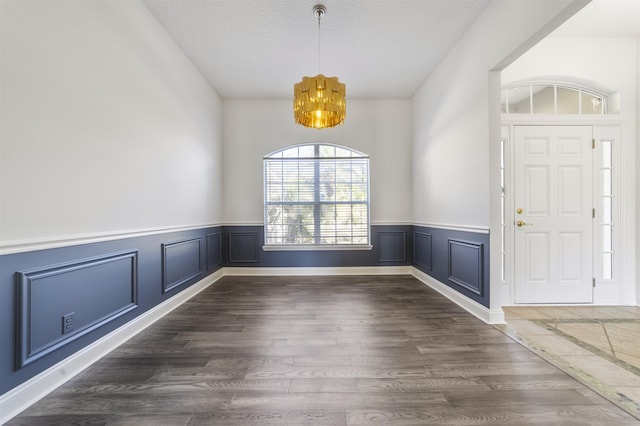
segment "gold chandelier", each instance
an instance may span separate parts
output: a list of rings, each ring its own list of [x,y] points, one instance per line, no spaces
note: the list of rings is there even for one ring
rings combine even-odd
[[[303,77],[301,82],[294,85],[294,99],[293,103],[295,122],[307,127],[320,129],[325,128],[330,128],[343,123],[346,115],[346,85],[339,82],[338,77],[327,77],[322,74],[313,77]],[[320,18],[327,12],[324,5],[316,5],[312,10],[318,21],[318,66],[320,69]]]

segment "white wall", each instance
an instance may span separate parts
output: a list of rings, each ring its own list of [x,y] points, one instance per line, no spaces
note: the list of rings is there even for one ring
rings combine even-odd
[[[24,1],[2,0],[1,45],[0,187],[2,203],[0,207],[0,248],[51,240],[162,228],[212,224],[221,221],[221,100],[145,7],[139,1]]]
[[[412,102],[413,218],[416,224],[437,225],[490,229],[491,256],[490,261],[490,310],[498,312],[502,304],[500,268],[501,262],[500,243],[500,153],[499,144],[501,127],[500,116],[500,78],[499,71],[539,41],[588,2],[581,0],[524,0],[520,1],[494,0],[475,23],[428,78],[415,95]]]
[[[615,116],[621,124],[622,141],[621,148],[621,167],[618,171],[621,175],[621,192],[622,204],[620,226],[622,234],[619,258],[622,275],[627,281],[622,282],[621,294],[612,299],[613,291],[606,294],[595,293],[596,302],[607,303],[634,303],[634,281],[636,265],[635,243],[636,228],[640,222],[637,216],[636,202],[637,198],[636,173],[636,165],[640,164],[636,157],[637,131],[637,109],[638,75],[640,70],[637,66],[637,37],[581,38],[549,37],[542,41],[502,71],[502,83],[506,84],[541,76],[567,80],[575,79],[610,92],[619,93],[615,98],[612,110],[620,113]]]
[[[635,145],[636,147],[640,147],[640,36],[636,40],[636,98],[636,122]],[[637,204],[640,204],[640,172],[636,172],[636,204],[635,209],[636,239],[636,260],[635,264],[640,266],[640,238],[640,206]],[[640,274],[636,273],[636,305],[640,307]],[[640,148],[636,149],[635,164],[640,166]]]
[[[497,0],[492,3],[426,81],[413,98],[413,214],[415,223],[488,228],[490,223],[489,142],[490,134],[489,71],[497,68],[516,52],[526,50],[532,39],[536,41],[545,34],[544,27],[554,27],[553,23],[561,14],[563,21],[575,11],[579,2],[549,0],[539,1],[519,1]],[[499,126],[494,131],[499,141]]]
[[[268,100],[224,99],[224,216],[226,224],[258,225],[263,223],[263,156],[286,146],[310,142],[327,142],[346,146],[370,155],[370,184],[371,224],[392,224],[411,223],[410,100],[379,100],[347,99],[347,117],[344,124],[330,129],[311,129],[295,124],[293,116],[292,100]]]
[[[518,50],[523,50],[533,39],[541,37],[540,31],[560,14],[567,13],[565,8],[574,6],[568,1],[526,1],[514,2],[500,0],[494,1],[427,80],[413,98],[413,214],[415,223],[452,225],[489,228],[489,94],[489,72]]]
[[[606,89],[610,92],[620,92],[619,105],[616,106],[624,120],[628,122],[632,130],[635,119],[636,57],[636,38],[626,37],[588,38],[547,37],[503,70],[502,75],[502,83],[506,85],[512,82],[540,76],[547,76],[558,78],[573,78]]]

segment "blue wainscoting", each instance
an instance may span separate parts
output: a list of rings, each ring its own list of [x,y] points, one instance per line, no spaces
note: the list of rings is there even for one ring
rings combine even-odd
[[[419,226],[413,226],[413,238],[414,266],[429,275],[460,293],[488,308],[489,304],[489,234]]]
[[[433,271],[432,261],[433,259],[432,248],[432,235],[429,233],[414,231],[413,234],[414,266],[415,266],[424,271]]]
[[[411,225],[373,225],[371,229],[371,240],[373,248],[369,250],[334,250],[264,251],[262,247],[264,243],[264,226],[225,226],[223,246],[225,266],[240,267],[342,267],[365,266],[408,266],[412,265]]]
[[[218,268],[222,266],[222,232],[217,232],[206,235],[206,255],[207,271],[211,271]]]
[[[228,243],[228,254],[227,258],[229,264],[247,264],[245,263],[255,264],[260,263],[260,258],[259,254],[263,244],[263,226],[257,227],[225,227],[226,239]]]
[[[166,233],[0,256],[0,342],[0,391],[1,395],[156,306],[222,267],[345,267],[368,266],[414,266],[455,290],[487,307],[489,303],[489,235],[485,234],[407,225],[376,225],[371,227],[371,250],[263,251],[263,226],[227,226]]]
[[[193,230],[162,233],[146,236],[5,255],[0,256],[0,375],[0,395],[8,391],[168,299],[222,267],[222,226]]]
[[[408,261],[407,252],[408,254],[407,246],[408,236],[406,231],[397,231],[377,230],[378,242],[378,262],[401,262],[403,263]]]
[[[201,260],[202,256],[201,250],[202,242],[202,238],[193,238],[185,240],[162,244],[163,292],[167,292],[183,284],[199,277],[202,273],[202,264]]]
[[[22,368],[38,359],[118,318],[137,307],[137,250],[123,253],[105,255],[58,265],[17,272],[17,307],[17,367]]]

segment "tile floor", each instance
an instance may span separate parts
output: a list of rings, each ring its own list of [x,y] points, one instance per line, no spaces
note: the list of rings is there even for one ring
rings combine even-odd
[[[640,307],[619,307],[560,306],[556,307],[504,307],[507,324],[498,327],[547,360],[636,417],[640,420]]]

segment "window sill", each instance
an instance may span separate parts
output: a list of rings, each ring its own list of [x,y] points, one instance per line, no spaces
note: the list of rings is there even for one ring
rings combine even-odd
[[[330,245],[264,245],[263,248],[264,251],[334,251],[357,250],[372,250],[374,246],[365,244],[355,245]]]

